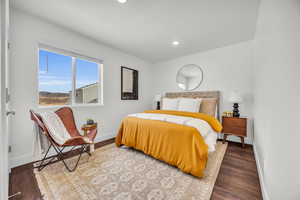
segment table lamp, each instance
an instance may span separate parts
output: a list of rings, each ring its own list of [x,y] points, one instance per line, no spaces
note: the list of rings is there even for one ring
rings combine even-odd
[[[162,96],[163,95],[157,94],[157,96],[156,94],[154,99],[156,103],[156,107],[157,105],[156,109],[159,110],[160,110],[160,103]]]
[[[243,99],[240,94],[236,91],[233,91],[230,96],[229,99],[230,102],[233,103],[233,117],[240,117],[239,108],[238,110],[239,106],[239,102],[240,104],[243,100]]]

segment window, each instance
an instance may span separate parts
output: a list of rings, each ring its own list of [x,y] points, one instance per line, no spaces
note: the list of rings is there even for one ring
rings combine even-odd
[[[99,64],[80,59],[77,59],[76,66],[76,89],[75,102],[79,104],[94,103],[98,103],[98,99],[99,93],[98,95],[99,87],[98,65]]]
[[[70,52],[54,48],[49,48],[39,47],[39,71],[38,75],[39,87],[39,105],[42,106],[85,105],[102,104],[103,101],[102,96],[103,83],[102,78],[102,66],[101,61]]]

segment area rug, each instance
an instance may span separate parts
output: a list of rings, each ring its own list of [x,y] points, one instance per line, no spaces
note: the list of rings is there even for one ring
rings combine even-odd
[[[152,158],[138,151],[126,147],[118,148],[113,144],[102,147],[96,150],[91,157],[86,155],[82,160],[76,171],[71,173],[66,170],[61,162],[53,164],[44,168],[41,172],[35,171],[37,182],[44,199],[55,200],[150,200],[209,200],[228,144],[224,144],[218,142],[215,153],[210,153],[204,178],[200,179],[191,175],[182,172],[176,168],[167,164]],[[76,159],[72,158],[67,161],[72,162]]]

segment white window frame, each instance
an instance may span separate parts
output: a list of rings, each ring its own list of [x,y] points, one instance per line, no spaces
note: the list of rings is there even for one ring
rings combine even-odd
[[[103,61],[99,59],[87,56],[77,53],[71,51],[65,50],[47,45],[43,44],[39,44],[38,47],[38,62],[37,67],[38,65],[37,76],[37,102],[38,108],[60,108],[65,106],[74,107],[83,107],[98,106],[102,106],[104,105],[103,96]],[[54,106],[40,105],[39,102],[39,87],[40,83],[39,81],[40,69],[39,62],[39,54],[40,50],[43,50],[71,57],[72,59],[72,64],[71,68],[72,72],[72,85],[71,102],[70,104],[62,105],[52,105]],[[84,60],[98,64],[98,75],[99,79],[98,84],[98,102],[96,103],[76,103],[75,99],[76,83],[76,59],[80,59]]]

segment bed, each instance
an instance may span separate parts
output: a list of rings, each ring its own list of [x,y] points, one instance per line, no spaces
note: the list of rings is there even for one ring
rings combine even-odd
[[[188,98],[201,99],[202,101],[200,108],[197,112],[190,112],[174,110],[150,110],[139,113],[132,114],[123,119],[116,138],[115,142],[118,147],[124,145],[141,151],[157,159],[177,167],[184,172],[191,174],[197,177],[203,177],[208,157],[209,151],[213,151],[214,145],[216,143],[217,135],[216,133],[221,131],[222,127],[219,121],[219,113],[220,91],[209,91],[207,92],[188,92],[166,93],[164,97],[171,98]]]

